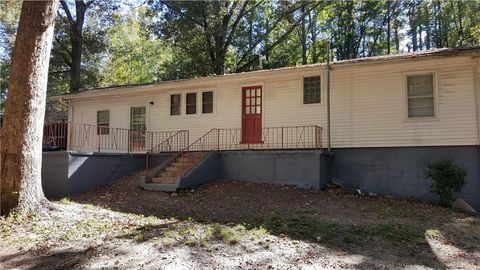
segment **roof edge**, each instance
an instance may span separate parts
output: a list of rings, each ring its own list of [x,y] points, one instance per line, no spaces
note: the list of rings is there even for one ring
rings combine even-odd
[[[250,75],[255,75],[257,74],[308,68],[326,66],[325,62],[319,63],[305,65],[284,67],[279,68],[227,74],[221,75],[216,75],[186,79],[140,84],[113,86],[87,89],[74,94],[67,94],[48,97],[52,100],[67,100],[79,98],[87,98],[92,96],[113,94],[118,91],[123,91],[116,94],[120,94],[131,89],[143,90],[147,90],[161,86],[171,85],[184,82],[205,80]],[[360,63],[376,63],[396,60],[417,59],[431,57],[441,57],[465,55],[479,53],[480,56],[480,45],[475,46],[470,46],[450,48],[443,48],[417,52],[391,55],[367,57],[335,61],[329,64],[333,67],[338,66],[359,64]]]

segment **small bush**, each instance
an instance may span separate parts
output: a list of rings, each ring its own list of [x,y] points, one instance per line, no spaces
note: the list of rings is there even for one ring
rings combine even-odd
[[[465,178],[467,176],[467,172],[465,168],[459,166],[448,160],[444,160],[428,165],[428,167],[425,174],[426,178],[433,180],[433,183],[431,187],[431,192],[439,196],[441,206],[450,206],[454,200],[454,193],[460,192],[463,187],[466,183]]]

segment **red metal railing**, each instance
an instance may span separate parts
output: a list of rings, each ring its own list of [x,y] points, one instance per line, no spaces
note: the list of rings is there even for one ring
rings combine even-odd
[[[147,176],[151,169],[156,165],[154,160],[159,154],[169,152],[178,152],[186,148],[189,144],[189,130],[180,130],[169,137],[154,147],[147,151],[146,156],[146,170]]]
[[[105,127],[87,124],[73,123],[68,122],[55,124],[45,125],[44,129],[43,144],[44,150],[75,150],[105,152],[144,152],[175,134],[175,131],[162,131],[158,132],[140,131],[134,131],[129,129]]]
[[[57,123],[53,124],[44,125],[43,134],[42,148],[46,150],[66,150],[68,142],[68,123]]]
[[[313,125],[309,126],[277,127],[262,128],[262,142],[253,144],[241,142],[242,136],[241,129],[212,129],[180,152],[179,155],[181,164],[179,174],[184,175],[194,164],[200,160],[211,151],[218,150],[274,150],[303,149],[318,149],[322,148],[322,128],[318,126]]]

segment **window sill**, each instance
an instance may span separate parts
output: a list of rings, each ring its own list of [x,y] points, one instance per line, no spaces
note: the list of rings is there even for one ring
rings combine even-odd
[[[440,120],[438,116],[426,116],[422,117],[406,117],[404,121],[405,122],[425,122],[438,121]]]

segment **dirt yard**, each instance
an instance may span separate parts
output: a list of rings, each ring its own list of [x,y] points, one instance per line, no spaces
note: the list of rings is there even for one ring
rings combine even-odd
[[[243,182],[214,182],[193,190],[186,190],[172,196],[168,193],[145,191],[139,188],[138,175],[131,175],[111,185],[74,198],[56,201],[58,210],[48,212],[50,216],[12,216],[0,221],[0,269],[447,269],[480,269],[480,217],[466,214],[420,202],[359,195],[337,188],[330,188],[321,193],[292,187],[266,185]]]

